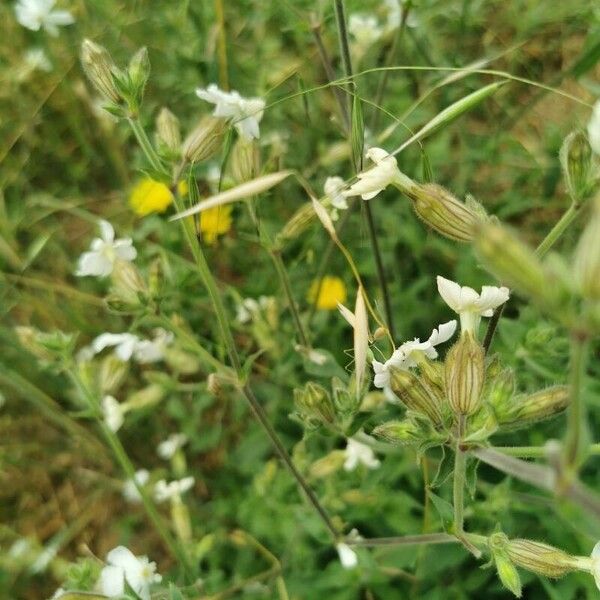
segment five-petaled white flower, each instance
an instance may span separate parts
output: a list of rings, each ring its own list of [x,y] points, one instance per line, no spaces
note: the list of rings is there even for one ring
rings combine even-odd
[[[211,84],[206,88],[200,88],[196,89],[196,95],[200,98],[210,103],[215,104],[214,116],[232,119],[233,124],[241,136],[248,139],[256,139],[260,137],[259,123],[262,118],[265,105],[265,101],[260,98],[244,98],[236,91],[227,92],[220,90],[215,84]]]
[[[83,253],[79,259],[77,270],[75,274],[78,276],[94,276],[105,277],[112,273],[114,265],[117,260],[132,261],[137,255],[137,250],[133,247],[131,238],[119,239],[115,240],[115,233],[111,224],[104,220],[99,220],[99,226],[102,237],[93,239],[90,247],[90,251]]]
[[[161,581],[162,577],[156,571],[156,562],[150,562],[146,556],[136,557],[130,550],[123,546],[118,546],[109,552],[107,556],[107,564],[100,573],[99,586],[101,593],[110,598],[121,597],[125,592],[125,581],[142,600],[150,600],[150,586]]]
[[[158,445],[157,450],[158,455],[163,459],[168,460],[174,456],[176,452],[186,444],[188,440],[187,436],[182,433],[173,433],[165,440]]]
[[[98,354],[108,347],[115,347],[115,354],[121,361],[128,361],[133,357],[136,361],[142,364],[146,364],[161,361],[164,357],[164,352],[166,348],[173,340],[173,334],[160,328],[155,330],[155,336],[153,340],[140,339],[137,335],[126,333],[115,334],[113,333],[104,333],[94,339],[91,344],[91,349],[94,354]]]
[[[182,494],[186,492],[192,488],[195,481],[194,477],[189,476],[179,480],[175,480],[167,483],[165,480],[160,480],[155,484],[154,493],[155,500],[160,503],[170,499],[179,500]]]
[[[58,27],[69,25],[74,23],[74,19],[71,13],[65,10],[53,10],[57,0],[18,0],[15,6],[15,10],[17,21],[24,27],[33,31],[38,31],[42,28],[53,36],[57,36],[59,32]]]
[[[324,184],[324,192],[331,202],[331,204],[335,209],[346,210],[348,207],[347,201],[342,192],[345,186],[344,180],[338,176],[328,177],[327,178]]]
[[[112,396],[108,395],[103,397],[101,404],[101,407],[105,424],[112,432],[117,432],[123,424],[124,420],[125,408]]]
[[[141,502],[142,498],[137,486],[142,487],[148,482],[150,475],[149,471],[145,469],[141,469],[136,471],[133,478],[127,480],[123,483],[122,494],[127,501],[133,503]]]
[[[357,14],[350,14],[348,21],[348,31],[352,37],[352,44],[354,52],[360,56],[366,52],[368,48],[380,39],[384,32],[377,19],[373,15]]]
[[[379,388],[385,390],[389,388],[390,384],[390,369],[394,368],[402,370],[407,370],[417,366],[419,357],[424,356],[429,359],[436,359],[438,354],[434,347],[445,342],[453,336],[456,330],[457,324],[456,319],[442,324],[433,330],[429,338],[425,342],[421,342],[418,337],[404,343],[395,350],[390,358],[384,363],[374,360],[372,362],[373,370],[375,374],[374,381],[374,385]]]
[[[398,180],[401,176],[396,159],[381,148],[372,147],[367,152],[365,156],[374,162],[374,166],[371,167],[357,175],[358,179],[350,188],[342,193],[345,197],[360,195],[364,200],[368,200],[374,197],[388,186]]]
[[[336,546],[340,561],[342,565],[345,569],[352,569],[356,567],[358,563],[358,558],[356,552],[348,545],[344,543],[338,543]]]
[[[461,331],[477,333],[481,317],[491,317],[495,309],[509,299],[509,289],[505,287],[483,286],[480,295],[471,287],[461,285],[438,275],[437,280],[438,290],[442,298],[450,308],[459,314],[461,325]]]
[[[588,138],[592,150],[598,155],[600,155],[600,99],[595,104],[593,108],[592,114],[587,126]]]
[[[360,464],[361,464],[370,469],[374,469],[380,467],[380,461],[375,456],[374,452],[369,446],[349,437],[344,453],[345,455],[344,469],[347,471],[352,471]]]
[[[41,71],[48,72],[52,71],[52,64],[43,49],[39,48],[32,48],[27,51],[25,55],[25,62],[31,71],[39,70]]]

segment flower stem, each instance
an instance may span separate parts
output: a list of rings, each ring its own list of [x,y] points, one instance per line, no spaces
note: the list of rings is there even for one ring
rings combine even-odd
[[[146,133],[137,117],[129,117],[127,120],[145,156],[153,169],[159,173],[167,174],[165,169],[158,155],[154,149]]]
[[[589,442],[589,435],[586,409],[583,397],[582,391],[588,357],[589,343],[587,336],[573,334],[571,344],[570,379],[570,387],[569,391],[570,399],[567,416],[567,429],[564,447],[564,453],[567,465],[577,468],[585,456]]]
[[[356,539],[347,539],[343,541],[348,545],[353,546],[371,547],[380,546],[407,545],[436,544],[457,543],[458,539],[454,536],[444,533],[432,533],[430,534],[424,534],[401,536],[376,538]]]
[[[192,253],[195,259],[199,274],[206,288],[214,308],[222,340],[225,346],[232,366],[241,382],[244,376],[241,362],[226,315],[223,303],[214,279],[202,250],[195,235],[193,223],[188,219],[181,219],[183,229]],[[253,414],[266,433],[278,455],[307,497],[310,503],[323,521],[333,539],[337,539],[339,535],[338,531],[313,491],[295,466],[290,456],[269,421],[265,411],[258,401],[248,383],[243,383],[241,390],[248,403]],[[178,212],[184,211],[184,207],[179,196],[175,194],[175,202]]]
[[[375,261],[379,284],[383,299],[386,318],[386,325],[392,339],[395,339],[395,334],[390,296],[385,272],[378,241],[373,212],[370,202],[367,201],[362,203],[364,205],[368,230],[372,249]],[[335,0],[334,4],[335,8],[336,19],[342,59],[346,76],[350,82],[353,74],[345,15],[344,0]],[[348,99],[351,116],[352,96],[349,92]],[[349,139],[352,133],[349,129],[348,133]],[[354,165],[356,170],[359,165]]]
[[[453,487],[454,523],[455,535],[460,538],[464,532],[464,495],[466,464],[466,457],[465,453],[461,448],[463,433],[465,425],[465,415],[458,415],[457,432],[455,450],[455,455]]]
[[[560,238],[579,213],[584,203],[577,201],[573,201],[571,205],[538,246],[535,251],[536,255],[542,259]],[[506,303],[496,308],[489,322],[484,339],[483,346],[487,354],[491,344],[496,330],[505,308]]]
[[[505,455],[522,458],[545,458],[547,454],[546,448],[543,446],[495,446],[490,448]],[[587,453],[590,455],[596,456],[600,455],[600,443],[596,443],[590,445],[587,449]]]

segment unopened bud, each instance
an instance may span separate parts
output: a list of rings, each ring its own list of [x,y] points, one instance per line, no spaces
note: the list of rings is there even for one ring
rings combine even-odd
[[[515,386],[514,372],[510,369],[505,369],[494,378],[491,382],[487,396],[488,403],[492,406],[496,414],[504,414],[508,411],[512,410],[514,403],[513,398]],[[487,377],[491,378],[488,372]]]
[[[132,93],[141,101],[144,89],[150,74],[150,63],[147,49],[146,47],[142,47],[134,54],[129,63],[128,69],[128,73],[132,89]]]
[[[190,353],[184,351],[176,347],[171,347],[164,349],[165,360],[172,369],[177,372],[184,375],[189,375],[197,372],[200,367],[200,363],[196,356]]]
[[[189,543],[192,539],[192,533],[191,520],[188,508],[179,496],[174,496],[171,502],[171,516],[175,531],[180,540],[185,543]]]
[[[506,405],[499,407],[495,407],[495,411],[498,421],[502,426],[515,427],[525,426],[530,424],[556,415],[567,408],[569,401],[569,388],[566,386],[555,386],[550,388],[536,392],[523,398],[515,398],[511,406]]]
[[[506,545],[506,553],[509,559],[515,564],[528,570],[550,578],[557,578],[561,577],[575,569],[574,560],[570,555],[559,549],[543,543],[524,539],[514,539],[508,541]]]
[[[576,131],[569,134],[565,139],[561,148],[559,156],[567,189],[572,199],[577,201],[583,198],[589,190],[591,186],[592,156],[592,150],[586,135],[583,131]]]
[[[309,202],[304,204],[299,208],[296,211],[279,232],[276,239],[277,245],[282,246],[289,241],[299,238],[302,233],[307,229],[314,220],[315,214],[312,203]]]
[[[461,336],[460,340],[449,350],[445,362],[445,388],[448,401],[451,408],[457,415],[470,415],[477,411],[481,404],[481,396],[485,375],[485,367],[484,363],[485,355],[483,347],[470,333]]]
[[[83,41],[81,48],[81,61],[84,72],[89,80],[105,99],[115,104],[119,104],[122,98],[115,85],[113,78],[113,73],[119,72],[109,53],[105,48],[87,39]]]
[[[480,218],[474,211],[444,188],[436,184],[424,184],[414,187],[409,195],[413,202],[415,212],[425,223],[444,236],[456,241],[465,242],[470,242],[474,238],[475,225]]]
[[[394,445],[405,446],[419,443],[423,441],[423,436],[419,427],[412,420],[405,420],[401,421],[390,421],[377,426],[372,432],[372,434]]]
[[[518,598],[522,597],[522,587],[519,574],[515,566],[504,551],[500,551],[498,552],[493,552],[493,556],[498,576],[502,584]]]
[[[506,285],[513,287],[537,301],[544,304],[551,304],[555,302],[555,288],[549,285],[542,264],[531,249],[522,242],[507,228],[499,224],[487,221],[478,223],[474,243],[476,253],[484,264]]]
[[[212,157],[220,150],[223,140],[224,133],[226,128],[226,123],[223,119],[211,116],[208,116],[203,118],[187,137],[183,143],[182,151],[184,159],[191,163],[195,163],[207,160]]]
[[[181,148],[181,138],[179,121],[175,115],[167,108],[163,107],[159,113],[156,120],[156,133],[158,144],[166,150],[174,155],[178,155]]]
[[[147,288],[137,268],[130,262],[122,260],[117,260],[114,264],[113,271],[111,275],[112,283],[111,290],[115,297],[126,305],[139,305],[141,300],[147,293]]]
[[[411,372],[398,369],[392,369],[390,381],[391,389],[407,408],[426,416],[436,425],[440,425],[443,420],[441,410],[442,398],[438,396],[429,388],[415,375]]]
[[[218,399],[222,397],[223,389],[223,383],[220,378],[218,374],[214,373],[210,373],[207,378],[206,383],[208,392]]]
[[[303,390],[294,390],[294,397],[296,405],[300,413],[305,417],[325,423],[333,423],[335,420],[335,410],[329,394],[324,388],[317,384],[309,381]]]
[[[360,395],[358,398],[356,393],[352,393],[342,381],[334,377],[332,381],[333,402],[336,412],[343,417],[349,417],[355,415],[360,406]]]
[[[235,143],[232,151],[230,164],[231,174],[236,183],[240,184],[253,179],[258,175],[260,168],[260,155],[258,146],[254,140],[248,140],[241,137]]]
[[[310,467],[309,474],[315,478],[325,478],[331,476],[343,466],[345,459],[345,452],[342,450],[334,450],[322,458],[314,462]]]
[[[155,405],[165,396],[166,392],[164,387],[158,384],[151,384],[128,396],[126,401],[127,409],[132,410],[140,409]]]
[[[419,375],[423,383],[443,398],[444,394],[444,367],[442,362],[430,360],[423,356],[418,362]]]
[[[575,254],[574,261],[574,265],[575,277],[579,291],[587,299],[596,301],[600,300],[600,195],[598,195],[594,202],[592,215],[580,238]]]
[[[75,339],[73,335],[64,333],[60,331],[56,331],[48,333],[40,331],[32,327],[24,326],[16,326],[15,332],[22,346],[42,361],[49,362],[70,356],[73,352]]]

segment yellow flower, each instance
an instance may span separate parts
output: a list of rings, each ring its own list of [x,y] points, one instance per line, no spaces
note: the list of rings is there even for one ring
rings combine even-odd
[[[311,285],[308,295],[309,302],[316,303],[317,308],[323,310],[332,310],[336,309],[338,303],[345,303],[347,296],[346,289],[344,283],[340,278],[333,276],[324,276],[321,282],[314,280]]]
[[[214,244],[218,236],[227,232],[231,229],[232,223],[232,216],[231,218],[232,209],[232,205],[225,205],[207,209],[200,214],[200,230],[202,233],[204,242],[210,245]]]
[[[145,178],[138,183],[132,191],[129,200],[130,205],[137,215],[144,216],[153,212],[164,212],[173,201],[173,196],[168,187],[164,184],[149,178]]]

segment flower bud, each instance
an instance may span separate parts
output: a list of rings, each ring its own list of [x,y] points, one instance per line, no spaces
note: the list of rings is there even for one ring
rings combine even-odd
[[[62,358],[66,358],[72,355],[74,348],[75,339],[74,335],[57,331],[46,333],[32,327],[24,326],[16,326],[15,332],[21,345],[40,360],[49,363]]]
[[[600,300],[600,194],[594,202],[592,215],[585,228],[581,236],[575,253],[574,264],[575,279],[580,293],[587,299],[596,301]]]
[[[315,421],[330,424],[335,421],[335,410],[329,394],[323,387],[313,382],[308,382],[303,390],[294,390],[294,398],[296,406],[303,417]]]
[[[281,247],[287,242],[298,238],[314,220],[315,214],[312,203],[308,202],[300,206],[279,232],[276,239],[276,245]]]
[[[412,372],[393,368],[391,372],[390,382],[392,390],[396,395],[408,409],[419,413],[426,416],[436,425],[440,425],[443,421],[441,410],[442,398],[438,396],[429,388],[415,375]]]
[[[515,386],[514,374],[512,370],[507,368],[501,372],[491,380],[487,396],[487,402],[493,407],[495,414],[504,414],[508,411],[512,410],[514,403],[513,397]],[[489,371],[486,375],[489,382]]]
[[[474,211],[444,188],[436,184],[424,184],[414,187],[408,195],[413,201],[413,206],[416,213],[425,223],[444,236],[459,242],[469,242],[474,238],[475,225],[480,218]]]
[[[191,542],[192,538],[192,529],[189,511],[185,503],[181,500],[180,496],[174,496],[171,501],[171,517],[174,528],[177,535],[182,542],[187,543]]]
[[[108,51],[103,47],[87,39],[82,42],[81,51],[81,61],[84,72],[89,80],[105,99],[115,104],[119,104],[122,98],[114,83],[113,77],[113,73],[118,71]]]
[[[390,421],[377,426],[372,432],[372,434],[394,445],[405,446],[419,443],[423,441],[423,435],[421,429],[412,421],[407,419],[402,421]]]
[[[537,301],[544,304],[552,304],[556,301],[555,288],[548,285],[546,274],[541,263],[532,250],[523,243],[507,228],[499,224],[488,221],[477,223],[474,245],[477,255],[486,266],[506,285],[513,287]]]
[[[337,414],[343,417],[351,417],[358,411],[360,404],[360,400],[355,393],[351,393],[347,386],[340,380],[334,377],[332,381],[333,403]]]
[[[575,569],[574,560],[570,555],[559,549],[543,543],[524,539],[513,539],[506,542],[506,553],[509,559],[516,565],[541,575],[552,578],[556,578],[561,577],[566,574]]]
[[[423,356],[418,363],[419,375],[424,384],[434,392],[434,394],[444,398],[444,366],[442,362],[429,360]]]
[[[180,374],[189,375],[197,372],[200,367],[200,363],[196,356],[192,354],[175,347],[169,347],[164,350],[164,357],[166,362],[172,369]]]
[[[309,471],[311,477],[318,478],[323,478],[331,476],[343,466],[345,459],[345,454],[343,450],[335,450],[320,459],[319,459],[312,464]]]
[[[562,145],[559,156],[567,189],[572,199],[576,201],[582,199],[586,194],[590,188],[591,184],[592,156],[592,150],[586,135],[583,131],[576,131],[569,134],[565,139]]]
[[[178,155],[181,148],[181,138],[179,121],[175,115],[167,108],[163,107],[159,113],[156,120],[156,133],[158,145],[174,155]]]
[[[142,47],[134,54],[129,63],[128,71],[131,87],[131,91],[140,102],[150,73],[150,65],[147,48],[146,47]]]
[[[230,166],[233,179],[239,184],[252,180],[256,177],[260,169],[260,156],[257,144],[254,140],[248,140],[241,137],[235,142],[231,155]]]
[[[111,395],[116,391],[127,376],[129,369],[129,362],[120,360],[115,354],[109,354],[101,361],[98,373],[98,384],[102,395]]]
[[[208,116],[203,118],[187,137],[183,143],[182,151],[184,159],[191,163],[197,163],[209,159],[219,151],[221,147],[226,127],[226,123],[223,119],[211,116]]]
[[[508,557],[505,552],[500,551],[493,554],[494,561],[498,576],[502,584],[518,598],[522,597],[522,587],[519,574],[515,566]]]
[[[566,409],[569,403],[569,388],[566,386],[555,386],[550,388],[536,392],[523,398],[515,398],[511,405],[506,404],[501,406],[495,407],[495,411],[499,424],[503,426],[516,427],[525,426],[530,424],[553,416]]]
[[[221,379],[217,373],[210,373],[207,378],[206,383],[208,392],[218,399],[222,399],[223,389],[223,383]]]
[[[485,375],[485,367],[484,363],[485,355],[483,347],[472,335],[467,333],[461,336],[460,340],[449,350],[445,362],[445,388],[448,402],[455,414],[462,415],[470,415],[477,411],[481,403],[481,396]]]
[[[166,394],[165,388],[161,385],[153,383],[139,390],[128,396],[125,404],[128,411],[129,410],[141,409],[157,404]]]

